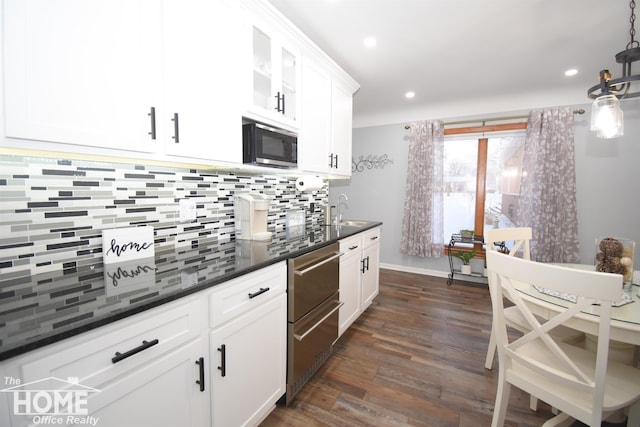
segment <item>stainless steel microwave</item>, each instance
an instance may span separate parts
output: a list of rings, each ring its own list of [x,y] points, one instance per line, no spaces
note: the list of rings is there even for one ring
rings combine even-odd
[[[286,130],[273,127],[255,122],[243,124],[243,163],[264,166],[283,168],[297,168],[297,134]]]

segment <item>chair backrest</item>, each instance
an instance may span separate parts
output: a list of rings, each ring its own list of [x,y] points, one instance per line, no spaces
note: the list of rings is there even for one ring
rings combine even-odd
[[[485,233],[485,239],[487,250],[497,251],[499,248],[496,243],[511,241],[514,242],[512,247],[509,251],[509,255],[514,256],[522,249],[522,258],[529,260],[530,258],[530,242],[532,238],[532,229],[529,227],[519,227],[517,228],[501,228],[487,230]]]
[[[594,414],[602,414],[605,379],[609,345],[611,303],[620,299],[622,288],[622,276],[525,260],[494,251],[487,251],[487,266],[489,274],[489,285],[491,289],[494,332],[499,354],[500,375],[506,375],[507,381],[576,418],[583,420],[594,420]],[[549,333],[553,328],[570,320],[584,310],[591,311],[593,302],[600,304],[600,316],[596,362],[587,367],[566,353],[567,348],[559,345]],[[577,302],[566,309],[559,307],[560,312],[550,320],[535,318],[517,286],[535,286],[577,296]],[[509,343],[504,316],[503,298],[494,298],[493,295],[504,295],[512,301],[526,320],[531,331]],[[592,403],[592,408],[572,407],[567,398],[567,387],[574,391],[568,393],[586,393]]]

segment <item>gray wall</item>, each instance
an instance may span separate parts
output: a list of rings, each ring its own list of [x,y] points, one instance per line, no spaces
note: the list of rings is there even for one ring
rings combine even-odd
[[[622,138],[610,140],[597,139],[589,130],[591,103],[574,106],[586,109],[586,114],[575,116],[575,148],[580,252],[583,263],[592,263],[595,253],[595,239],[599,236],[609,236],[628,237],[640,244],[639,184],[640,180],[640,100],[627,100],[622,103],[625,116],[625,134]],[[407,166],[408,130],[404,129],[405,122],[391,125],[357,128],[353,132],[353,158],[356,163],[360,157],[388,155],[393,162],[380,168],[365,169],[361,172],[354,171],[350,180],[330,181],[329,201],[336,205],[339,193],[347,194],[349,201],[341,204],[346,218],[383,221],[381,255],[381,262],[383,266],[441,276],[445,276],[448,269],[448,258],[433,259],[402,255],[399,250]],[[472,264],[474,271],[482,269],[482,261],[474,260]],[[636,255],[634,269],[640,269],[640,258]],[[527,112],[504,112],[508,116]],[[467,119],[461,118],[442,118],[448,120]]]

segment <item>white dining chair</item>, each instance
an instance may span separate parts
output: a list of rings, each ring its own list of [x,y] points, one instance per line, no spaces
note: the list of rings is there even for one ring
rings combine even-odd
[[[487,251],[487,265],[492,298],[492,309],[499,364],[498,385],[492,427],[500,427],[504,425],[512,385],[541,399],[562,412],[557,418],[565,420],[574,418],[592,427],[600,427],[602,419],[621,408],[629,408],[627,426],[640,427],[640,370],[631,366],[608,360],[612,302],[620,299],[622,287],[622,275],[577,269],[516,258],[494,251]],[[593,312],[593,304],[599,304],[599,320],[597,353],[562,342],[548,333],[558,325],[569,322],[583,311]],[[578,301],[549,320],[541,320],[535,316],[514,286],[518,282],[576,296]],[[512,301],[525,319],[530,331],[510,342],[507,332],[502,294]],[[558,421],[552,419],[544,425]]]
[[[532,229],[529,227],[516,227],[514,228],[490,229],[485,232],[485,241],[487,251],[499,251],[501,248],[499,244],[505,242],[514,242],[508,252],[509,256],[516,256],[530,261],[530,242],[532,238]],[[527,323],[515,307],[511,306],[505,308],[504,318],[507,325],[523,333],[528,332]],[[578,343],[584,340],[584,333],[565,327],[558,327],[553,332],[554,336],[566,342]],[[493,330],[491,331],[489,345],[485,361],[485,369],[492,370],[495,358],[496,346]],[[532,399],[531,404],[531,409],[536,411],[537,402]]]
[[[512,242],[512,245],[508,252],[508,255],[521,258],[526,260],[530,260],[530,242],[532,238],[532,228],[528,227],[516,227],[512,228],[492,229],[485,231],[485,240],[487,251],[499,251],[503,246],[499,245],[508,242]],[[504,315],[505,323],[510,327],[523,333],[530,332],[526,321],[516,306],[509,306],[504,309]],[[574,343],[578,343],[584,340],[584,333],[564,326],[559,326],[552,331],[553,335],[557,338],[565,342]],[[485,361],[485,368],[489,370],[493,369],[496,350],[496,342],[494,332],[492,327],[489,344]],[[536,411],[538,407],[538,400],[535,395],[530,395],[530,409]]]

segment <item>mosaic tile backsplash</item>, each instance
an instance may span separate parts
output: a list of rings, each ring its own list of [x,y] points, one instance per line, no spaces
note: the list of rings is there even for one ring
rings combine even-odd
[[[4,279],[26,277],[43,272],[73,269],[94,263],[102,258],[102,229],[152,224],[155,231],[156,255],[173,252],[179,247],[221,242],[235,238],[233,202],[235,193],[251,191],[268,195],[270,199],[268,218],[268,231],[283,231],[286,221],[286,213],[291,210],[305,210],[307,225],[322,222],[322,207],[328,203],[328,185],[325,179],[323,188],[318,191],[300,193],[296,189],[294,176],[258,174],[194,169],[169,166],[154,166],[79,160],[70,160],[0,155],[0,273]],[[197,220],[189,222],[179,222],[179,199],[192,198],[196,200]]]

